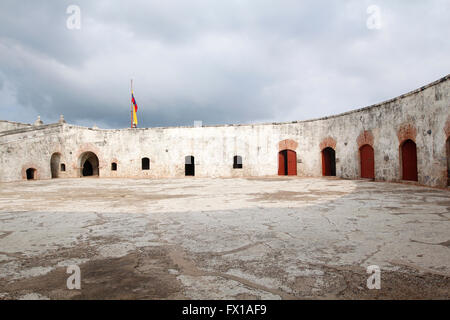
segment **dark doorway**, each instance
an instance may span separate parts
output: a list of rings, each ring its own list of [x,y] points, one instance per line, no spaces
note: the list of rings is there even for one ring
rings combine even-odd
[[[411,140],[406,140],[401,146],[401,153],[402,175],[402,179],[410,181],[418,181],[417,157],[417,151],[415,142]]]
[[[361,178],[373,179],[375,178],[374,163],[374,150],[371,146],[366,144],[361,147],[360,150],[361,173]]]
[[[283,150],[279,152],[278,163],[279,161],[278,171],[278,175],[282,175],[295,176],[297,175],[297,161],[296,152],[292,150]]]
[[[194,157],[192,156],[186,156],[185,159],[185,176],[195,176],[195,168]]]
[[[446,142],[446,146],[447,164],[447,186],[450,186],[450,137],[449,137]]]
[[[322,166],[323,176],[336,176],[336,165],[335,150],[330,147],[328,147],[322,150]]]
[[[79,160],[80,172],[80,176],[84,177],[85,176],[99,176],[99,160],[97,156],[92,152],[85,152],[80,156]]]
[[[36,173],[36,169],[32,168],[30,168],[26,170],[26,174],[27,180],[35,180],[36,176],[35,178]]]
[[[150,159],[148,158],[142,158],[141,162],[142,168],[142,170],[150,170]]]
[[[113,162],[112,164],[111,162],[111,170],[113,171],[117,171],[117,163]]]
[[[51,167],[51,177],[54,178],[58,178],[59,176],[60,164],[61,154],[59,153],[54,153],[51,157],[50,163]]]
[[[88,160],[86,160],[83,166],[83,173],[82,171],[83,176],[92,176],[93,174],[93,167],[90,161]]]
[[[242,157],[240,156],[234,156],[233,163],[233,168],[236,169],[242,169]]]

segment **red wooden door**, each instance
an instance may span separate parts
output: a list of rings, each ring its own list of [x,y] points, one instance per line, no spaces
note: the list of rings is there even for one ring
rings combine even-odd
[[[375,178],[374,167],[374,152],[373,148],[369,145],[365,145],[360,148],[361,170],[361,177],[364,178],[373,179]]]
[[[287,175],[292,176],[296,176],[297,174],[297,161],[296,152],[291,150],[287,150]]]
[[[336,176],[336,169],[335,154],[335,150],[330,147],[328,147],[323,150],[322,151],[322,168],[323,176]]]
[[[278,163],[278,175],[283,175],[287,174],[284,172],[286,171],[285,166],[285,153],[282,151],[279,152]]]
[[[450,186],[450,137],[449,137],[446,142],[446,146],[447,164],[447,185]]]
[[[404,142],[401,148],[402,154],[402,158],[403,180],[418,181],[417,159],[417,155],[416,144],[412,140],[408,140]]]
[[[327,148],[322,151],[322,166],[323,176],[331,176],[331,156]]]
[[[322,152],[322,172],[323,176],[326,176],[327,169],[326,166],[326,159],[327,161],[325,151],[324,149]]]

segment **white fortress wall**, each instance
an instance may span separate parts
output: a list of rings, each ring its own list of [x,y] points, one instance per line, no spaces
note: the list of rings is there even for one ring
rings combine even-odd
[[[25,179],[24,170],[30,167],[37,169],[37,179],[50,179],[52,175],[50,165],[52,154],[60,153],[59,162],[65,164],[66,171],[57,173],[59,177],[80,177],[80,156],[85,152],[94,152],[99,160],[99,177],[137,177],[146,178],[181,177],[185,175],[184,162],[185,156],[195,156],[195,176],[211,177],[268,176],[278,174],[278,152],[287,145],[297,153],[297,176],[322,176],[322,159],[321,150],[329,145],[336,151],[336,176],[344,178],[355,179],[360,177],[359,147],[363,144],[373,145],[375,159],[375,179],[385,181],[401,181],[400,144],[407,139],[413,140],[417,146],[418,184],[445,187],[447,183],[447,163],[446,142],[450,134],[450,75],[425,87],[378,105],[322,119],[289,123],[273,124],[233,125],[194,127],[181,127],[105,130],[80,127],[63,123],[39,126],[27,125],[12,127],[0,121],[0,181],[15,181]],[[238,154],[243,160],[243,169],[233,169],[233,158]],[[141,170],[141,160],[144,156],[150,158],[150,170]],[[111,162],[117,162],[117,171],[111,171]]]
[[[31,124],[26,124],[15,122],[8,121],[4,120],[0,120],[0,132],[6,131],[19,129],[24,128],[31,127]]]

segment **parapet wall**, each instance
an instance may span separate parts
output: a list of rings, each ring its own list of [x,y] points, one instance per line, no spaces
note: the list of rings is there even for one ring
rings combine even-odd
[[[0,120],[0,132],[12,130],[16,130],[17,129],[31,127],[31,124],[26,124],[15,122]]]
[[[16,129],[0,133],[0,181],[14,181],[26,179],[25,169],[35,168],[40,179],[50,179],[52,175],[52,163],[59,168],[52,176],[76,178],[82,175],[83,154],[90,151],[98,157],[99,177],[125,177],[148,178],[185,177],[185,157],[192,155],[195,160],[195,176],[208,177],[272,176],[279,173],[280,150],[288,149],[296,152],[296,172],[298,176],[323,176],[323,161],[322,150],[328,147],[335,151],[335,169],[337,177],[355,179],[361,176],[360,146],[370,145],[374,152],[374,179],[385,181],[402,181],[402,142],[411,140],[417,145],[417,180],[420,185],[447,187],[448,154],[446,144],[450,134],[450,75],[410,93],[380,104],[334,116],[313,120],[288,123],[243,125],[106,130],[79,127],[64,123]],[[239,155],[242,159],[242,169],[233,168],[233,157]],[[150,158],[150,170],[142,170],[141,158]],[[112,170],[112,163],[117,163],[117,170]],[[51,159],[55,152],[59,154],[57,158]],[[66,168],[61,172],[61,163]]]

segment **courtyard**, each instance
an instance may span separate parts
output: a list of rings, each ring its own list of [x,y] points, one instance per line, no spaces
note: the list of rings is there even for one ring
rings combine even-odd
[[[277,177],[221,179],[188,177],[177,179],[101,179],[95,178],[61,179],[0,183],[0,299],[450,299],[450,191],[403,184],[318,178]],[[66,283],[68,277],[67,266],[78,265],[81,271],[81,289],[68,290]],[[367,266],[378,265],[381,271],[381,290],[367,288]]]

